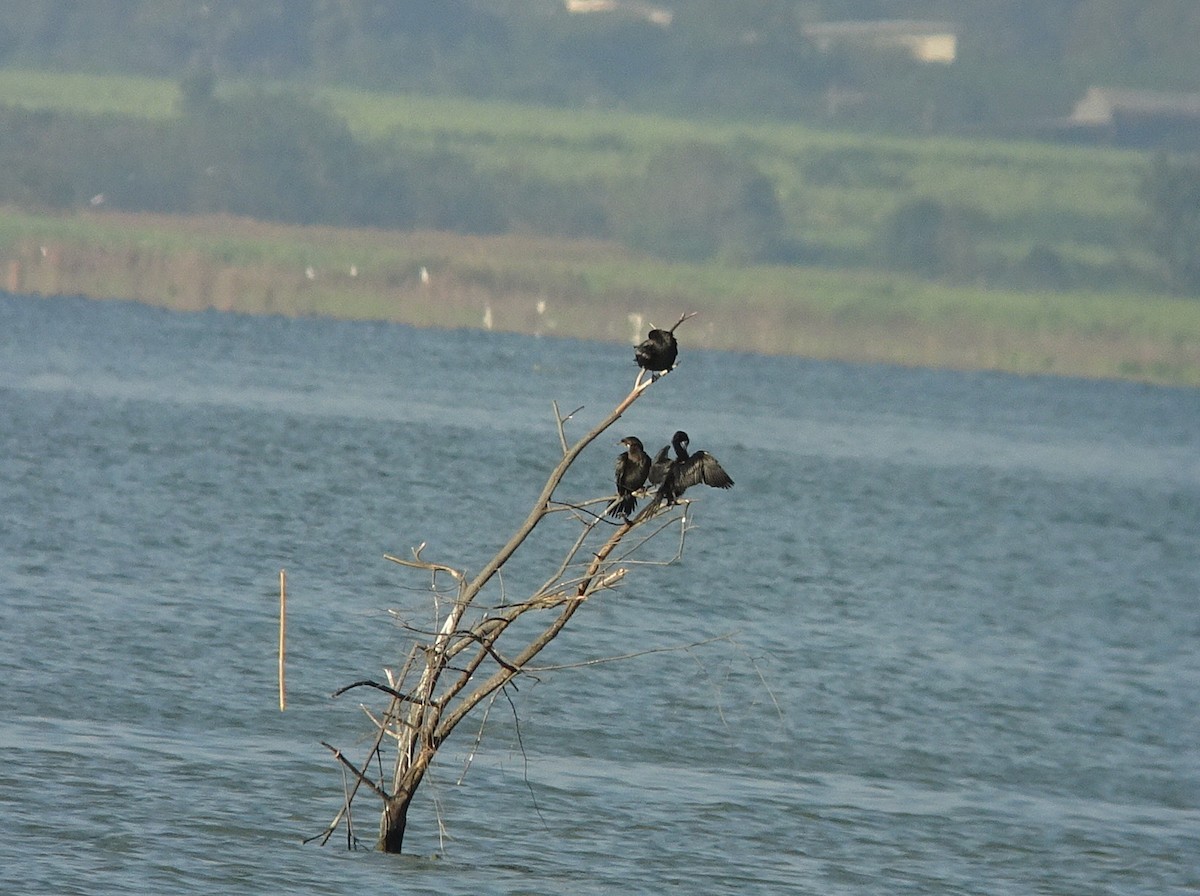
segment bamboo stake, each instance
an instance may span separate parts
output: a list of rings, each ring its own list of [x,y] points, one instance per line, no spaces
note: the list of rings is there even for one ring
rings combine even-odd
[[[278,670],[279,706],[281,712],[286,709],[285,662],[286,632],[286,569],[280,569],[280,600],[279,623]]]

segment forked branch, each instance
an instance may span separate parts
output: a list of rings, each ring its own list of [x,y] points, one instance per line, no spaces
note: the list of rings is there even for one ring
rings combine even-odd
[[[666,527],[652,524],[631,548],[621,548],[628,535],[656,517],[644,514],[616,523],[588,509],[588,505],[607,506],[608,498],[579,503],[556,502],[553,495],[580,454],[632,406],[656,380],[643,381],[640,374],[629,394],[574,444],[567,442],[566,425],[581,409],[562,415],[556,402],[553,407],[562,455],[524,519],[500,549],[473,577],[454,567],[422,558],[423,544],[413,549],[411,559],[385,555],[388,561],[430,573],[434,599],[439,595],[438,576],[449,576],[456,584],[455,597],[444,609],[435,604],[435,623],[425,634],[412,630],[424,643],[415,643],[403,673],[385,684],[365,678],[339,689],[334,695],[365,686],[389,695],[390,701],[365,764],[357,768],[334,749],[338,761],[355,776],[345,804],[326,834],[327,838],[342,817],[349,821],[349,801],[364,781],[385,801],[378,846],[386,851],[401,851],[409,805],[440,746],[463,720],[482,703],[489,703],[519,675],[533,673],[532,660],[559,635],[580,607],[593,596],[619,585],[629,570],[630,556]],[[579,524],[580,530],[547,580],[523,600],[475,607],[478,598],[547,516],[568,510],[561,522]],[[550,615],[531,632],[526,632],[516,649],[499,650],[498,643],[517,619],[536,612]],[[373,762],[381,761],[387,743],[396,743],[390,782],[369,780],[368,771]],[[684,523],[678,548],[682,552]]]

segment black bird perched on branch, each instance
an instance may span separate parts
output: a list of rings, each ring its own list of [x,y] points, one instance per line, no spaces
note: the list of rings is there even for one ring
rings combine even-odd
[[[695,316],[695,312],[683,314],[670,330],[651,329],[646,340],[635,348],[635,362],[653,375],[659,375],[672,369],[675,365],[678,354],[678,344],[673,331],[688,318]]]
[[[658,485],[662,483],[668,470],[673,462],[669,455],[671,446],[667,445],[662,447],[653,459],[648,476],[648,481],[654,485]]]
[[[629,436],[622,439],[620,443],[628,449],[617,458],[615,466],[615,480],[618,497],[609,508],[607,512],[610,516],[627,516],[636,509],[636,498],[634,493],[644,485],[651,467],[651,459],[644,449],[643,443],[636,437]]]
[[[698,451],[693,454],[688,453],[689,437],[686,432],[677,431],[672,439],[676,457],[664,467],[667,456],[666,446],[659,453],[651,469],[650,478],[653,483],[655,475],[661,475],[661,483],[655,497],[644,513],[650,514],[662,504],[674,505],[687,488],[699,484],[725,489],[730,488],[735,484],[714,456],[705,451]]]

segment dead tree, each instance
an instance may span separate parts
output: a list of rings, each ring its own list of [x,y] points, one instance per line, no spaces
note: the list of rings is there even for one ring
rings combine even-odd
[[[635,561],[630,556],[675,521],[668,508],[615,521],[603,517],[611,495],[580,503],[559,503],[553,495],[582,451],[609,428],[654,383],[641,372],[628,395],[586,435],[570,446],[563,426],[572,418],[554,409],[563,454],[523,522],[505,544],[473,578],[452,567],[424,559],[421,546],[413,549],[412,558],[386,557],[401,565],[430,573],[437,623],[418,637],[399,671],[387,670],[387,682],[359,681],[340,689],[334,696],[354,688],[369,687],[389,696],[386,711],[372,718],[377,729],[365,760],[355,765],[339,750],[325,743],[348,775],[345,802],[330,824],[317,838],[325,842],[345,823],[349,844],[354,845],[351,809],[354,798],[365,787],[380,798],[383,805],[377,847],[389,853],[402,851],[408,810],[440,747],[467,716],[520,675],[530,673],[532,660],[559,635],[587,599],[620,583]],[[520,601],[489,602],[480,596],[536,529],[551,514],[562,514],[579,532],[546,582]],[[677,557],[682,550],[686,525],[681,521]],[[443,591],[439,583],[453,582],[452,590]],[[525,617],[519,631],[512,624]]]

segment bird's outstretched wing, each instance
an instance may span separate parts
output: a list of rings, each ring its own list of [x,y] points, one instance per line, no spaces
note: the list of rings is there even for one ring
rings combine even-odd
[[[711,487],[727,489],[734,485],[733,481],[713,456],[704,451],[698,451],[686,460],[678,463],[675,472],[675,482],[677,493],[681,493],[687,488],[702,483]]]

